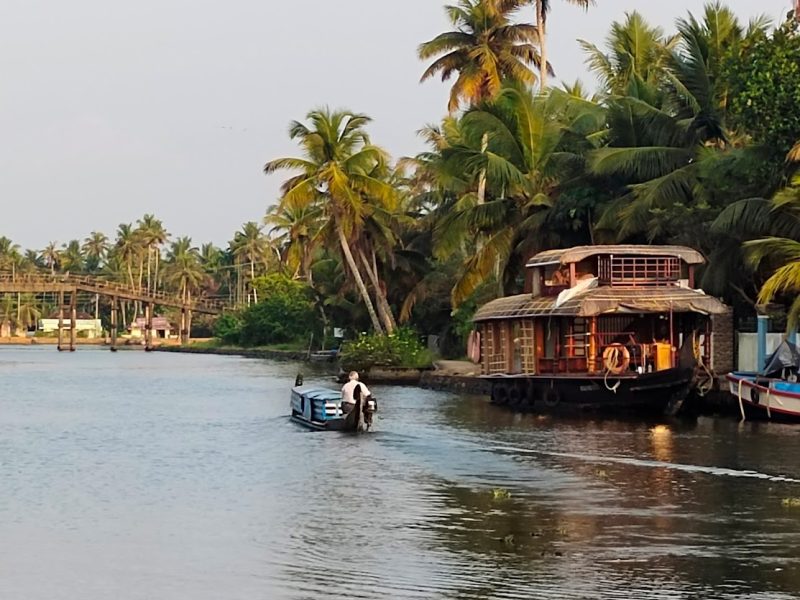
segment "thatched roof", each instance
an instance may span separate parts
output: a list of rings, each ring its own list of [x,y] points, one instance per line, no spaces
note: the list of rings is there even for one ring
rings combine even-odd
[[[534,297],[529,293],[497,299],[481,307],[472,319],[476,322],[500,319],[507,319],[544,316],[563,316],[586,317],[619,313],[662,313],[672,311],[680,313],[691,312],[703,314],[722,314],[728,309],[722,302],[698,290],[674,286],[668,287],[638,288],[602,287],[590,289],[567,300],[557,306],[557,297]]]
[[[536,254],[528,262],[526,266],[530,267],[551,264],[560,264],[565,265],[579,262],[591,256],[600,255],[641,256],[655,256],[678,257],[688,264],[702,264],[706,261],[700,253],[690,248],[681,246],[618,245],[593,245],[589,246],[582,246],[565,249],[550,250]]]

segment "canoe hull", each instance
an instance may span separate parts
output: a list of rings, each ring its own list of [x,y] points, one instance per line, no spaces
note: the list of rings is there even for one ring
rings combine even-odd
[[[732,373],[726,376],[729,383],[729,391],[739,405],[746,419],[757,420],[767,420],[790,423],[800,423],[800,383],[787,382],[782,380],[759,377],[755,374],[749,373]]]

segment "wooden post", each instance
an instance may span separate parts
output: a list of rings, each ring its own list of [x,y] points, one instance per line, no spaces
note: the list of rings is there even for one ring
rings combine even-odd
[[[117,314],[118,306],[118,302],[116,297],[112,296],[111,299],[111,333],[110,331],[111,343],[110,349],[113,353],[117,350],[116,346],[118,329],[118,312]]]
[[[63,330],[64,308],[64,293],[62,289],[58,294],[59,311],[58,314],[58,337],[57,350],[62,352],[63,348]]]
[[[69,349],[72,353],[76,348],[76,337],[77,315],[77,290],[75,289],[70,292],[70,344]]]
[[[186,315],[186,340],[185,342],[187,345],[190,344],[191,332],[191,328],[192,314],[191,310],[187,310]]]
[[[576,263],[569,263],[569,287],[571,288],[575,287],[577,281],[576,270]]]
[[[587,364],[589,373],[593,373],[596,372],[597,345],[597,317],[589,317],[589,343]]]
[[[180,322],[179,337],[181,345],[185,345],[188,343],[187,336],[187,312],[185,307],[182,307],[181,310]]]
[[[145,305],[145,350],[148,351],[152,350],[152,338],[153,316],[153,307],[152,302],[147,302]]]

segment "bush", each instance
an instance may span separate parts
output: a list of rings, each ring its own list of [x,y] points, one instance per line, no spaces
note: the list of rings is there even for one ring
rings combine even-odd
[[[433,361],[433,355],[421,342],[413,329],[402,328],[390,335],[362,334],[355,340],[345,343],[342,349],[341,359],[344,370],[365,370],[372,366],[384,366],[414,368],[427,368],[431,366]]]
[[[280,274],[273,274],[257,278],[255,285],[260,301],[256,304],[249,307],[242,313],[239,343],[245,346],[254,346],[295,341],[320,331],[319,320],[312,301],[311,289],[305,283],[299,282]]]
[[[230,313],[225,313],[218,318],[213,327],[213,335],[226,344],[238,344],[240,339],[242,324],[241,318],[238,314]]]

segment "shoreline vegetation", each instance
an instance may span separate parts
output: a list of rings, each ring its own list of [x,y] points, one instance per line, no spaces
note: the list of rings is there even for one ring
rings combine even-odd
[[[500,296],[522,293],[527,258],[540,251],[571,246],[616,243],[677,244],[697,249],[708,259],[698,276],[700,288],[733,306],[739,329],[749,327],[757,312],[769,311],[782,328],[795,329],[800,316],[800,157],[800,15],[738,16],[721,2],[709,2],[695,12],[677,16],[670,31],[651,25],[635,9],[621,15],[602,39],[577,41],[598,84],[593,91],[580,82],[558,83],[559,56],[547,50],[546,26],[550,4],[541,0],[458,0],[446,9],[452,28],[419,45],[421,80],[438,77],[452,88],[440,122],[420,125],[426,149],[415,156],[394,158],[370,137],[371,117],[354,109],[321,107],[288,124],[288,138],[296,143],[297,155],[267,160],[264,174],[285,174],[280,196],[259,220],[245,222],[224,248],[171,235],[157,216],[147,213],[134,223],[121,223],[112,237],[95,230],[86,237],[27,251],[0,236],[0,274],[7,280],[30,273],[81,274],[121,282],[143,294],[166,291],[187,301],[204,298],[223,301],[229,309],[218,319],[196,315],[188,323],[193,337],[219,338],[219,353],[258,354],[340,348],[344,367],[430,368],[436,359],[462,357],[476,307]],[[30,331],[55,312],[58,300],[53,294],[5,293],[0,298],[0,330],[7,332]],[[109,330],[111,306],[104,298],[82,293],[76,302],[80,318],[94,318]],[[123,301],[120,312],[121,331],[132,331],[144,314],[142,302]],[[157,313],[175,332],[181,311],[156,306]],[[571,2],[591,12],[592,1],[575,0]]]

